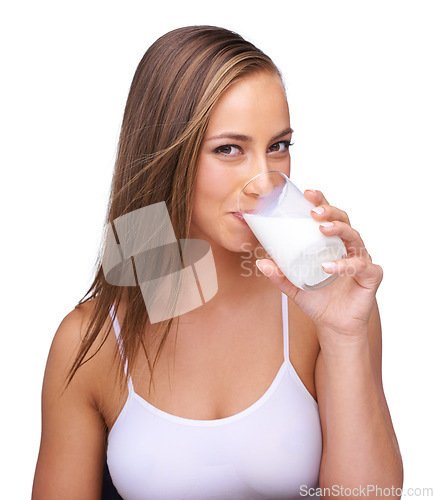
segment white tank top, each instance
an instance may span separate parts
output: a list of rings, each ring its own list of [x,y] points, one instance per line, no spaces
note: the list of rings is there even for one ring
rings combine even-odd
[[[108,436],[107,461],[113,483],[124,500],[265,500],[307,498],[307,489],[318,487],[319,472],[322,449],[322,438],[318,406],[298,376],[289,359],[288,316],[287,297],[282,293],[282,304],[284,347],[284,361],[271,385],[262,397],[240,413],[216,420],[195,420],[172,415],[153,406],[136,393],[129,377],[128,382],[128,398]],[[112,307],[111,314],[116,335],[120,343],[120,326]]]

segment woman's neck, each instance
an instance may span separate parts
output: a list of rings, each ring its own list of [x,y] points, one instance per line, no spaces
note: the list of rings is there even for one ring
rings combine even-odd
[[[264,288],[268,281],[257,268],[255,263],[257,259],[266,257],[266,253],[262,248],[249,252],[233,252],[215,244],[211,244],[216,271],[217,275],[218,289],[213,301],[230,301],[237,297],[250,295]]]

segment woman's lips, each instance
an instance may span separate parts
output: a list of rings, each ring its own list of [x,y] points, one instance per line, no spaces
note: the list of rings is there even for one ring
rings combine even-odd
[[[231,212],[232,215],[236,217],[239,221],[246,225],[247,225],[247,223],[244,218],[242,214],[238,212]]]

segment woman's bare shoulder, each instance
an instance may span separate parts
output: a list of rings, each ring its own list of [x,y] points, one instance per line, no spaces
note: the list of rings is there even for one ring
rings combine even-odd
[[[98,407],[98,396],[101,365],[98,354],[82,365],[68,384],[68,378],[85,334],[86,327],[92,314],[92,304],[81,306],[69,312],[63,319],[54,336],[46,366],[42,394],[42,436],[34,482],[33,499],[70,498],[99,498],[101,493],[102,471],[105,450],[106,426]],[[75,481],[78,476],[81,481]]]
[[[314,374],[316,362],[320,349],[314,322],[288,297],[289,345],[290,358],[293,365],[300,378],[311,395],[315,399],[317,398]]]
[[[46,378],[52,376],[60,383],[61,379],[67,381],[75,360],[86,339],[86,333],[95,312],[96,300],[89,300],[77,306],[65,315],[54,336],[47,361]],[[102,376],[102,372],[110,363],[106,357],[113,354],[112,340],[109,334],[107,343],[103,341],[111,326],[109,315],[104,324],[102,331],[98,332],[94,342],[90,346],[84,358],[85,363],[79,368],[74,376],[81,381],[80,385],[82,391],[95,389],[95,382]]]
[[[60,344],[80,344],[84,336],[86,328],[94,313],[95,309],[95,300],[90,300],[80,304],[66,314],[62,320],[55,334],[53,341]]]
[[[302,339],[302,344],[307,348],[317,353],[318,355],[319,348],[319,344],[316,332],[316,327],[312,319],[309,317],[288,297],[288,315],[290,334],[294,339],[298,338]]]

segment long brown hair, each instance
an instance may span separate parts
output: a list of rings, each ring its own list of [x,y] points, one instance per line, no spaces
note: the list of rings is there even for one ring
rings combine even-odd
[[[209,26],[191,26],[177,29],[162,36],[147,50],[137,68],[130,89],[123,118],[106,220],[107,225],[119,217],[140,208],[165,201],[177,239],[188,238],[192,209],[192,198],[197,170],[196,165],[200,148],[214,105],[225,90],[242,76],[258,71],[268,71],[280,75],[279,71],[268,56],[237,34],[226,29]],[[148,315],[139,287],[124,287],[111,285],[105,279],[102,266],[105,244],[105,239],[101,245],[95,268],[95,278],[90,288],[76,306],[94,298],[92,314],[80,348],[68,376],[68,384],[81,365],[91,358],[88,351],[99,337],[100,343],[96,352],[106,340],[110,330],[102,331],[112,305],[116,313],[122,296],[126,296],[126,311],[121,327],[124,357],[128,360],[128,373],[132,372],[140,345],[144,349],[151,375],[160,355],[173,321],[169,319],[158,323],[155,337],[158,347],[154,359],[151,359],[143,338]]]

